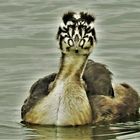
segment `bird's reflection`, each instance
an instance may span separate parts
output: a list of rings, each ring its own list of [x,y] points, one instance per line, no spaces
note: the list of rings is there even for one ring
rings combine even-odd
[[[138,122],[133,122],[121,123],[109,125],[100,125],[96,126],[92,125],[72,127],[63,127],[49,126],[31,125],[26,125],[25,128],[27,128],[27,132],[29,130],[31,131],[26,133],[28,133],[28,137],[27,135],[26,140],[101,140],[116,139],[118,136],[129,137],[129,134],[132,134],[137,133],[138,137],[140,134],[140,121],[136,121]],[[33,133],[30,132],[32,131]]]
[[[36,126],[38,125],[30,126],[30,125],[27,127],[32,128],[33,132],[38,136],[36,136],[27,140],[104,140],[113,139],[117,136],[114,135],[115,131],[110,129],[110,127],[108,126],[86,126],[68,127],[64,127],[46,126]]]
[[[50,127],[42,126],[33,126],[29,128],[32,128],[34,132],[38,135],[36,138],[30,139],[31,140],[92,140],[92,130],[89,126],[67,127],[58,127],[48,126]]]

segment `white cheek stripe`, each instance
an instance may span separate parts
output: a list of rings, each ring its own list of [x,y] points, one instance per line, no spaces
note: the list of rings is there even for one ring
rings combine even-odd
[[[89,25],[91,29],[94,28],[94,23],[92,21]]]
[[[63,37],[68,34],[63,32],[61,34]]]
[[[67,37],[64,38],[65,43],[68,43],[69,38]]]
[[[75,24],[71,21],[68,21],[66,25],[69,26],[69,25],[73,25]]]
[[[63,30],[65,26],[65,28],[66,28],[65,24],[63,23],[65,22],[61,22],[60,26]]]
[[[69,34],[71,38],[72,36],[72,28],[69,28]]]
[[[82,29],[82,38],[83,38],[85,34],[85,30]]]
[[[92,36],[93,36],[91,32],[89,33],[85,34],[89,36],[87,37]]]

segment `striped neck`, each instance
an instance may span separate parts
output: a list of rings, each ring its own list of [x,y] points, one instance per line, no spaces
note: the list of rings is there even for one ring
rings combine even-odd
[[[60,64],[60,68],[57,76],[57,79],[59,79],[63,80],[69,78],[76,78],[78,81],[78,79],[80,80],[82,78],[83,72],[84,71],[88,56],[89,55],[82,55],[74,53],[66,54],[62,53]]]

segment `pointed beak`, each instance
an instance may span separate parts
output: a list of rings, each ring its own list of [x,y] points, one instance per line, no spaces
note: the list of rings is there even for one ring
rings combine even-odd
[[[77,26],[75,29],[75,35],[74,40],[76,43],[77,44],[78,43],[80,38],[79,37],[79,31]]]
[[[74,40],[76,43],[79,42],[79,38],[78,34],[76,34]]]

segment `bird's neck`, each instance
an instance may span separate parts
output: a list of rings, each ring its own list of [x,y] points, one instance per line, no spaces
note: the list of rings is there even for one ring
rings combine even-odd
[[[82,78],[83,72],[84,71],[88,56],[89,55],[82,55],[74,53],[72,54],[64,54],[62,53],[60,64],[59,73],[58,71],[57,79],[63,80],[67,78],[76,78],[78,81],[78,79],[80,80]]]

